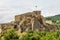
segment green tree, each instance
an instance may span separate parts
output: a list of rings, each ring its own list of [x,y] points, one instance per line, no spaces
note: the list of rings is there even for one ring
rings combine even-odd
[[[8,29],[6,33],[5,33],[3,38],[5,39],[3,40],[19,40],[19,36],[18,35],[14,30],[10,29],[9,30]]]
[[[22,36],[21,40],[40,40],[40,37],[38,33],[33,31],[29,31],[28,33],[27,31],[27,34]]]

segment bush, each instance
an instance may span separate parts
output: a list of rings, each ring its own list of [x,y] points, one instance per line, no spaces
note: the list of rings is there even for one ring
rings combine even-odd
[[[14,30],[11,29],[7,30],[7,31],[4,35],[4,40],[19,40],[19,36],[18,35]]]
[[[23,37],[19,40],[40,40],[40,38],[39,33],[29,30],[31,31],[27,32],[27,34],[22,36]]]
[[[59,31],[55,31],[45,32],[35,32],[37,31],[33,32],[31,31],[27,33],[27,34],[22,36],[21,40],[60,40],[60,31],[58,30]]]

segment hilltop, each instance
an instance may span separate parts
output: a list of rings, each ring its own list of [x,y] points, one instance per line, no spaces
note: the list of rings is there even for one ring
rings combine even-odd
[[[48,20],[60,20],[60,14],[58,15],[47,17],[45,18]]]
[[[45,17],[41,15],[41,11],[34,11],[33,12],[29,12],[19,15],[17,15],[15,16],[15,20],[9,23],[6,23],[0,24],[0,28],[1,32],[0,33],[6,32],[6,30],[11,28],[15,30],[15,31],[19,31],[20,33],[27,32],[30,30],[35,31],[40,31],[38,32],[42,31],[46,31],[55,30],[53,31],[57,30],[57,26],[46,23],[45,18]]]

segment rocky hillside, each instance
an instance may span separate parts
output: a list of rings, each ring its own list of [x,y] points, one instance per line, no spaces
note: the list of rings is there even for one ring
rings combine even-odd
[[[35,11],[31,12],[28,12],[20,15],[16,15],[15,17],[15,21],[11,22],[8,24],[9,23],[3,24],[0,25],[0,28],[3,32],[5,30],[9,28],[13,28],[15,30],[21,32],[19,33],[30,31],[28,30],[37,31],[44,31],[57,30],[57,27],[55,25],[51,25],[46,23],[45,20],[44,16],[41,15],[41,11]],[[4,30],[3,30],[3,29],[4,29]]]

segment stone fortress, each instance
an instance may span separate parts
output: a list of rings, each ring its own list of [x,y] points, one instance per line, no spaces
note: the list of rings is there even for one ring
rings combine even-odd
[[[4,32],[8,29],[12,28],[16,31],[18,31],[22,33],[22,32],[26,32],[30,30],[35,31],[45,31],[56,30],[58,28],[54,25],[51,25],[46,23],[45,20],[45,18],[41,15],[41,11],[34,11],[32,12],[28,12],[20,15],[16,15],[15,18],[15,20],[9,23],[0,24],[0,32],[1,34],[4,30]]]

